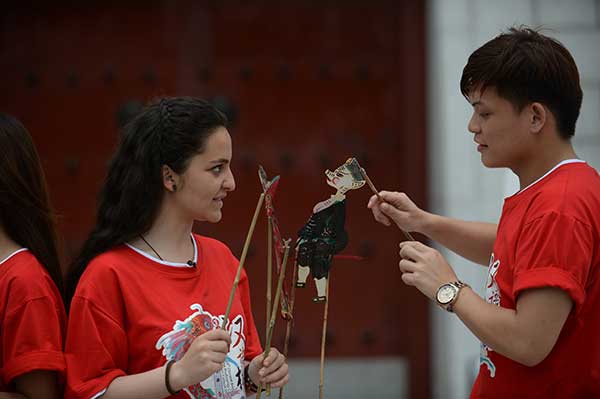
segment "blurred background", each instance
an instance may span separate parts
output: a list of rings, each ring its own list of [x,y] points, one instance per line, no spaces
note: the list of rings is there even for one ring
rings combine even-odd
[[[504,198],[517,190],[517,181],[509,171],[484,169],[466,127],[471,109],[458,90],[462,68],[471,52],[510,25],[543,26],[570,49],[580,69],[585,98],[574,141],[578,155],[600,169],[600,0],[518,0],[292,1],[213,0],[129,1],[54,2],[36,7],[5,3],[0,18],[0,109],[19,118],[33,135],[47,174],[53,203],[57,209],[67,262],[76,253],[94,222],[96,197],[122,126],[154,97],[188,95],[207,98],[229,115],[234,146],[233,168],[238,187],[225,204],[223,220],[217,225],[197,224],[196,231],[225,241],[239,257],[260,189],[257,167],[263,165],[269,176],[282,176],[274,203],[282,234],[295,240],[298,229],[307,221],[314,204],[332,195],[323,172],[341,165],[349,156],[356,156],[378,188],[405,191],[420,206],[435,212],[471,220],[497,221]],[[466,398],[478,370],[479,342],[455,317],[438,309],[417,291],[402,284],[397,268],[397,244],[402,238],[398,231],[375,223],[365,206],[371,192],[366,188],[348,193],[346,229],[351,240],[343,254],[361,256],[362,260],[336,259],[331,270],[324,393],[326,398]],[[315,288],[312,283],[297,291],[293,337],[290,348],[291,379],[285,398],[318,398],[319,366],[323,305],[312,304]],[[251,281],[254,314],[259,331],[264,337],[267,233],[264,213],[257,227],[245,267]],[[482,294],[487,270],[445,251],[460,277]],[[282,349],[285,324],[278,320],[273,344]]]

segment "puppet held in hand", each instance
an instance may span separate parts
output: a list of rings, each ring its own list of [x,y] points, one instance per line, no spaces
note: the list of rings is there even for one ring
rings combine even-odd
[[[309,271],[312,275],[317,289],[317,296],[313,298],[313,302],[323,302],[327,300],[326,294],[327,280],[333,256],[345,248],[348,242],[348,236],[344,228],[345,220],[345,193],[350,190],[357,189],[363,186],[365,182],[358,163],[355,158],[349,158],[346,163],[339,167],[332,173],[329,169],[325,172],[327,179],[327,184],[336,189],[336,193],[327,200],[317,203],[313,209],[313,213],[308,221],[298,232],[297,249],[298,276],[295,287],[305,287]]]

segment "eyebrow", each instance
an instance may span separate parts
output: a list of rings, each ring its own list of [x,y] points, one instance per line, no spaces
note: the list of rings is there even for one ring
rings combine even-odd
[[[224,158],[219,159],[210,161],[211,165],[212,164],[229,163],[229,160]]]
[[[478,100],[470,104],[474,107],[477,105],[482,105],[482,101],[480,100]]]

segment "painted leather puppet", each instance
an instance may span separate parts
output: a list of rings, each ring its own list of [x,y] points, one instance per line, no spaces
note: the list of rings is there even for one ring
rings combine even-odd
[[[336,189],[336,193],[329,198],[316,204],[313,209],[313,213],[307,222],[298,232],[297,251],[298,277],[296,281],[296,287],[305,287],[308,274],[311,274],[315,282],[317,294],[313,299],[314,302],[325,302],[327,298],[327,280],[333,256],[343,250],[348,242],[348,235],[344,228],[346,208],[345,206],[346,192],[360,188],[366,183],[358,163],[355,158],[350,158],[334,171],[326,170],[327,184]]]

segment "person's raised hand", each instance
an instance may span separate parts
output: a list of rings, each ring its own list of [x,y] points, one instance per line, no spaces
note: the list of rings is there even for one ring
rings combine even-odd
[[[267,384],[271,384],[272,387],[281,387],[288,383],[289,378],[288,371],[288,366],[284,355],[279,352],[276,348],[271,347],[266,359],[263,354],[256,356],[251,362],[249,368],[250,379],[257,384],[261,383],[263,387]]]
[[[434,300],[438,289],[442,285],[446,283],[457,281],[457,277],[453,269],[442,255],[435,249],[416,241],[406,241],[399,244],[400,248],[399,252],[401,259],[399,263],[399,267],[402,274],[402,279],[405,284],[416,287],[420,291],[429,298]]]
[[[200,382],[204,380],[223,368],[226,357],[229,351],[231,340],[229,333],[222,329],[216,329],[205,332],[196,338],[194,340],[183,357],[172,365],[170,372],[169,379],[170,385],[175,391]]]
[[[402,230],[412,232],[410,231],[422,232],[424,223],[428,213],[420,209],[405,193],[398,192],[380,191],[379,196],[373,195],[370,199],[367,206],[372,212],[376,220],[384,225],[389,226],[394,223]]]

